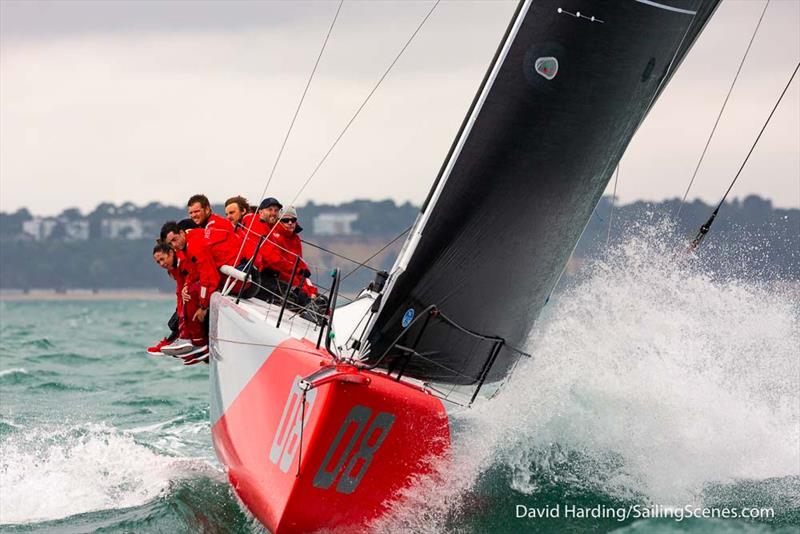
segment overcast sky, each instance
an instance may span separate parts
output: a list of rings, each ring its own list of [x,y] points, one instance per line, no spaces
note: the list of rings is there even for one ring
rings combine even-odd
[[[26,205],[36,214],[54,214],[69,206],[88,211],[102,201],[181,204],[194,192],[205,192],[217,203],[237,193],[256,201],[266,181],[337,6],[337,2],[54,1],[0,1],[0,210],[11,211]],[[471,2],[443,0],[297,202],[337,202],[360,198],[423,201],[512,13],[515,1]],[[622,159],[618,194],[623,203],[638,199],[658,200],[682,195],[765,2],[761,0],[726,0],[722,4]],[[347,2],[343,7],[268,194],[290,201],[431,6],[432,2]],[[728,185],[800,57],[800,0],[772,0],[755,42],[689,198],[717,201]],[[800,84],[796,78],[731,195],[741,197],[754,193],[770,198],[776,206],[800,208]]]

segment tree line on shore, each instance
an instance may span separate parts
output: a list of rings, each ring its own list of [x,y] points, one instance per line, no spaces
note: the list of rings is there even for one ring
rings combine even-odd
[[[151,255],[154,238],[130,239],[107,239],[90,232],[91,239],[79,241],[53,239],[35,240],[19,238],[23,222],[33,217],[24,209],[11,214],[0,213],[0,289],[72,289],[157,288],[169,291],[172,286],[164,274],[153,262]],[[716,262],[717,269],[730,276],[756,276],[767,279],[800,280],[800,209],[775,209],[769,201],[756,196],[750,196],[742,200],[733,200],[723,207],[708,239],[714,245],[699,253],[714,254],[734,260]],[[411,225],[419,209],[409,203],[398,205],[390,200],[380,201],[357,200],[337,205],[308,204],[299,208],[301,219],[310,228],[312,219],[321,213],[344,212],[357,214],[352,234],[316,236],[310,231],[302,235],[311,242],[355,261],[331,255],[309,245],[305,245],[305,253],[323,287],[329,268],[340,267],[346,274]],[[610,234],[612,241],[623,239],[648,226],[667,227],[672,236],[686,236],[687,243],[713,210],[713,206],[697,201],[684,204],[679,220],[673,218],[680,204],[677,199],[657,203],[637,202],[612,208],[611,198],[604,197],[595,211],[573,255],[580,261],[603,254]],[[186,212],[180,208],[153,203],[140,207],[127,203],[117,206],[104,202],[86,216],[74,209],[64,210],[63,217],[86,217],[93,225],[103,218],[123,214],[160,224],[166,220],[184,217]],[[371,261],[370,265],[379,269],[390,268],[404,240],[400,239]],[[365,285],[373,275],[369,270],[362,268],[347,279],[345,290],[354,291]]]

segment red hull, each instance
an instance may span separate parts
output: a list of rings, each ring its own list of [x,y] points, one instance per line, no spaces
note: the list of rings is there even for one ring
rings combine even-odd
[[[446,413],[439,399],[412,385],[389,378],[384,374],[356,370],[349,366],[336,369],[317,386],[303,393],[301,380],[332,363],[331,357],[308,341],[289,338],[276,346],[212,427],[212,434],[218,456],[227,468],[231,484],[243,502],[260,521],[274,533],[311,532],[323,529],[357,530],[383,513],[399,490],[410,485],[414,477],[430,472],[432,460],[445,454],[449,448],[450,436]]]

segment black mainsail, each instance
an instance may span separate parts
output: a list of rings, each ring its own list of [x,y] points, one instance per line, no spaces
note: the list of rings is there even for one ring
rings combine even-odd
[[[369,328],[367,361],[390,369],[401,367],[404,374],[435,382],[458,384],[475,384],[503,380],[520,355],[514,348],[522,344],[550,294],[630,139],[713,12],[719,0],[536,0],[521,1],[392,273],[380,309]]]

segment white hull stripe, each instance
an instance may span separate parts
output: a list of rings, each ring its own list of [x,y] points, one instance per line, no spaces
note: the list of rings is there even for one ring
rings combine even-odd
[[[242,314],[235,304],[216,293],[212,297],[212,322],[210,330],[210,350],[211,422],[213,426],[250,382],[270,356],[276,346],[288,339],[288,335],[262,320],[255,320]]]

